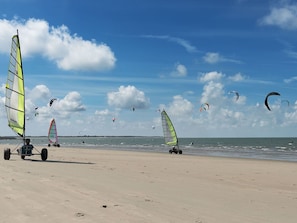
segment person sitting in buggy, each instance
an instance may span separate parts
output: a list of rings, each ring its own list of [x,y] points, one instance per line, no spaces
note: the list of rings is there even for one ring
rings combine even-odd
[[[30,144],[30,140],[28,137],[26,140],[25,138],[25,143],[21,148],[21,150],[18,149],[18,153],[22,153],[20,154],[25,156],[28,155],[30,155],[28,156],[32,155],[32,151],[34,147],[32,146],[34,145]]]

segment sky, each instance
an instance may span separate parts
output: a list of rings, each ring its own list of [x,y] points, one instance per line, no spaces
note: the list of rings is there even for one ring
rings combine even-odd
[[[55,118],[59,135],[64,136],[88,135],[107,136],[163,136],[160,113],[164,108],[174,124],[178,137],[297,137],[297,127],[297,2],[286,0],[265,0],[261,1],[249,0],[148,0],[100,0],[62,0],[58,1],[46,0],[0,0],[1,5],[0,10],[0,136],[15,136],[14,132],[8,127],[5,108],[5,89],[12,36],[18,31],[20,39],[26,95],[26,135],[46,136],[51,118]],[[271,92],[278,92],[281,96],[269,96],[270,111],[264,104],[265,96]],[[58,99],[49,107],[49,101],[54,98]]]

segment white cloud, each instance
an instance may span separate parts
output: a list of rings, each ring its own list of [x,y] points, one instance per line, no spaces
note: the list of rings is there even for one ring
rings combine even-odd
[[[183,65],[178,63],[175,65],[175,69],[171,74],[172,76],[179,77],[183,77],[187,76],[187,68]]]
[[[27,91],[28,98],[29,98],[34,101],[35,101],[39,99],[43,99],[48,100],[48,99],[50,96],[50,91],[47,86],[43,85],[39,85],[35,86],[32,90],[28,89],[27,89],[26,93]]]
[[[241,63],[241,61],[236,60],[228,58],[222,56],[218,53],[214,52],[209,52],[204,56],[203,57],[204,61],[207,63],[213,64],[221,62],[228,62],[237,63]]]
[[[283,29],[292,30],[296,30],[297,28],[297,7],[296,3],[291,5],[285,5],[279,8],[275,7],[272,8],[269,15],[266,16],[260,20],[260,24],[263,25],[268,25],[277,26]]]
[[[166,35],[160,35],[162,36],[154,35],[143,35],[142,37],[146,38],[150,38],[161,39],[167,40],[171,42],[174,42],[182,46],[186,49],[187,52],[192,53],[197,52],[197,50],[195,46],[191,45],[191,43],[186,40],[185,40],[181,38],[173,37]]]
[[[214,53],[208,52],[210,53],[206,53],[206,54],[203,58],[205,62],[212,64],[220,62],[221,59],[219,54],[218,53]]]
[[[239,82],[244,80],[246,78],[240,73],[238,73],[233,76],[228,77],[229,79],[235,82]]]
[[[224,78],[224,74],[223,74],[219,72],[214,71],[212,72],[206,73],[201,76],[200,78],[200,82],[207,82],[215,80],[216,81],[220,80],[223,76]]]
[[[125,109],[129,109],[133,108],[138,109],[144,109],[149,107],[149,100],[142,91],[139,90],[135,87],[130,85],[126,87],[124,86],[120,86],[118,91],[116,92],[109,92],[107,95],[108,99],[108,103],[110,106],[114,106],[118,108]]]
[[[116,59],[110,47],[103,43],[98,44],[94,41],[86,40],[76,34],[71,35],[69,29],[64,25],[57,27],[50,27],[47,21],[38,19],[31,18],[27,20],[20,20],[16,18],[12,20],[0,19],[0,27],[1,33],[0,40],[2,44],[0,46],[0,52],[7,53],[10,51],[11,37],[15,34],[17,29],[19,30],[22,52],[22,56],[25,57],[33,56],[38,54],[56,63],[59,68],[65,70],[82,70],[86,71],[88,70],[99,71],[111,69],[115,66]]]
[[[213,81],[211,81],[204,85],[203,90],[202,96],[200,101],[201,103],[210,102],[210,101],[214,104],[219,105],[217,104],[221,104],[222,100],[221,99],[224,94],[223,85],[222,83]]]
[[[103,109],[105,110],[96,110],[95,113],[96,115],[105,116],[110,115],[110,111],[107,109]]]
[[[82,111],[86,110],[85,106],[83,105],[81,101],[81,97],[79,93],[75,91],[71,91],[73,92],[69,92],[63,99],[55,101],[52,106],[53,106],[59,110],[62,111],[66,111],[73,112]]]
[[[175,116],[179,116],[183,117],[187,116],[187,117],[192,114],[193,110],[193,105],[191,102],[179,95],[177,95],[173,97],[173,100],[169,106],[168,111],[171,114]]]
[[[293,76],[295,77],[292,77],[288,79],[284,79],[285,84],[286,83],[290,83],[296,81],[297,81],[297,76]]]
[[[285,52],[290,58],[297,59],[297,52],[290,50],[285,50]]]
[[[85,111],[86,109],[85,105],[82,103],[80,94],[75,91],[73,91],[68,93],[65,97],[61,99],[57,98],[51,106],[48,106],[48,102],[45,106],[39,107],[39,113],[43,116],[47,117],[50,115],[52,115],[64,118],[68,118],[73,114],[78,112]]]

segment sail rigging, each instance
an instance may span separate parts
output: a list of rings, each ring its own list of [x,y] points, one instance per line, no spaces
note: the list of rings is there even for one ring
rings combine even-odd
[[[48,134],[48,138],[50,143],[58,144],[58,140],[57,129],[55,119],[52,119],[49,127]]]
[[[164,109],[161,113],[162,123],[163,130],[165,142],[167,145],[174,146],[178,146],[178,140],[176,132],[174,127],[170,119],[165,110]]]
[[[24,138],[25,136],[25,96],[24,83],[22,61],[20,43],[18,34],[12,37],[11,51],[10,56],[7,81],[6,84],[6,97],[5,104],[8,121],[8,126],[16,133]]]

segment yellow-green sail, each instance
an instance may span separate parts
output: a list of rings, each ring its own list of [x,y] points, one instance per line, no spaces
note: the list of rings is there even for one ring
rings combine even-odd
[[[12,38],[11,52],[10,57],[7,80],[6,85],[6,99],[5,103],[8,122],[9,127],[20,136],[24,137],[25,125],[25,100],[24,81],[23,74],[21,53],[19,37],[18,35],[14,35]]]
[[[170,119],[165,110],[164,109],[161,113],[162,123],[163,130],[165,141],[166,144],[172,146],[178,146],[178,140],[176,132],[172,123]]]

